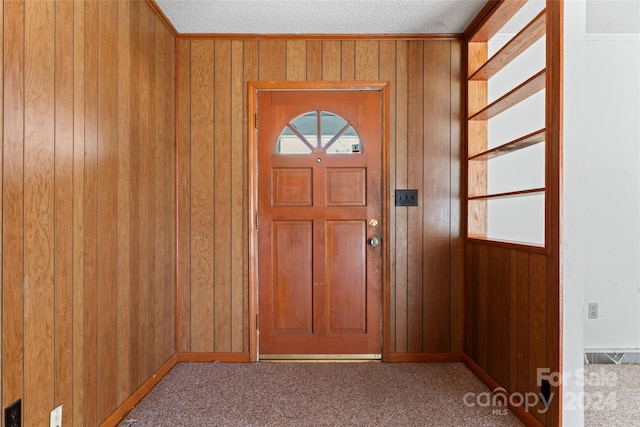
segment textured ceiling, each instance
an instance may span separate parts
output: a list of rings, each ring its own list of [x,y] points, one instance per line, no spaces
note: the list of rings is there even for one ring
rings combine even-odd
[[[485,0],[282,0],[155,0],[179,33],[236,34],[436,34],[462,33],[485,4]]]
[[[586,4],[586,12],[587,20],[586,24],[588,33],[640,33],[640,1],[636,0],[620,1],[616,0],[600,1],[595,1],[589,0]]]

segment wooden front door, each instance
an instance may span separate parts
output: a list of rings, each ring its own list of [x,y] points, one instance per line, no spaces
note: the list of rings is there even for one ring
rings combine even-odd
[[[381,93],[377,91],[260,91],[258,95],[258,217],[259,357],[312,357],[316,355],[347,355],[377,357],[381,352],[381,197]]]

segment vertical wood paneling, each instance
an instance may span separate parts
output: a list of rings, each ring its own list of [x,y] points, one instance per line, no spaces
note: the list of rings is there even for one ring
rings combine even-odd
[[[73,425],[85,425],[84,406],[84,375],[86,362],[84,357],[85,341],[85,290],[84,286],[85,222],[84,164],[85,156],[84,135],[85,119],[85,78],[84,7],[84,0],[75,0],[73,4],[73,56],[74,98],[73,115],[73,264],[73,404],[66,406],[67,414],[71,413]]]
[[[346,81],[355,80],[355,41],[351,40],[342,41],[342,47],[341,52],[342,56],[341,67],[341,80]]]
[[[423,183],[424,129],[422,125],[425,116],[424,111],[424,43],[420,41],[409,41],[408,50],[408,106],[407,175],[407,188],[416,189],[419,195],[423,195]],[[408,226],[407,247],[408,279],[407,302],[408,312],[407,327],[408,331],[407,346],[409,352],[423,352],[423,290],[422,286],[424,277],[422,268],[423,256],[423,226],[425,201],[423,197],[416,207],[408,208]]]
[[[488,266],[487,271],[487,339],[486,339],[488,351],[487,350],[486,370],[493,378],[499,381],[500,360],[501,334],[501,324],[500,319],[502,307],[501,304],[501,287],[502,269],[496,267],[501,265],[501,248],[497,247],[488,247]]]
[[[215,94],[214,145],[214,233],[215,262],[214,275],[214,322],[215,326],[214,335],[215,342],[214,351],[221,352],[231,352],[231,313],[232,309],[231,288],[231,120],[231,41],[215,41],[215,69],[214,90]]]
[[[250,322],[256,319],[249,319],[249,308],[248,304],[249,288],[249,273],[248,269],[249,261],[249,235],[248,230],[244,234],[244,243],[246,250],[244,250],[243,268],[244,272],[244,283],[243,294],[245,298],[243,309],[244,309],[244,320],[242,327],[244,334],[244,343],[243,350],[246,354],[250,350],[249,345],[252,338],[249,336]],[[259,79],[259,45],[257,41],[244,41],[244,82],[253,81]],[[244,143],[248,139],[249,123],[252,118],[248,117],[248,108],[244,107],[243,133],[243,150],[245,160],[243,172],[245,184],[243,188],[244,194],[249,182],[248,177],[249,161],[248,144]],[[244,197],[243,210],[243,221],[246,230],[246,224],[249,224],[249,197]],[[247,99],[247,93],[248,87],[246,83],[243,86],[243,99]]]
[[[474,273],[475,260],[474,253],[475,249],[475,245],[469,244],[467,247],[465,257],[465,272],[469,272],[465,276],[465,293],[464,297],[465,303],[465,315],[464,319],[465,331],[465,342],[464,353],[474,360],[478,361],[477,340],[477,318],[478,314],[477,305],[477,296],[476,275],[471,273]]]
[[[4,145],[4,82],[1,78],[0,81],[0,135],[3,135],[0,138],[0,188],[3,188],[3,183],[4,175],[3,173]],[[4,403],[3,394],[3,382],[2,378],[4,378],[3,363],[3,352],[0,348],[0,402]],[[0,5],[0,36],[4,41],[4,1]],[[0,251],[0,281],[4,277],[3,274],[4,259],[3,252],[5,251]],[[0,292],[0,322],[2,322],[3,316],[3,292]],[[0,70],[4,71],[3,51],[4,47],[0,48]],[[4,224],[2,209],[0,209],[0,224]],[[0,235],[0,244],[3,248],[3,237],[1,232]],[[0,345],[3,344],[1,336],[0,338]],[[0,203],[2,196],[0,191],[0,193]]]
[[[106,418],[115,407],[117,400],[116,386],[117,368],[116,360],[113,356],[117,349],[117,330],[103,325],[115,325],[117,320],[117,291],[116,287],[117,255],[117,236],[115,232],[117,225],[117,217],[114,213],[117,202],[117,125],[117,84],[117,32],[113,32],[113,23],[117,23],[117,2],[98,2],[98,113],[101,117],[98,121],[97,161],[98,245],[97,251],[98,263],[98,299],[97,304],[98,314],[97,323],[98,333],[97,356],[98,421]]]
[[[396,160],[396,110],[394,107],[396,104],[396,60],[397,54],[396,45],[396,41],[381,41],[379,49],[379,61],[380,65],[379,78],[384,81],[388,81],[390,85],[389,98],[389,126],[388,130],[389,154],[388,176],[390,189],[395,188]],[[388,340],[383,343],[383,347],[388,348],[389,352],[393,351],[393,344],[395,341],[395,329],[389,324],[389,329],[383,332],[383,337]],[[388,317],[385,322],[391,322],[391,319],[395,319],[397,311],[396,306],[395,292],[389,289],[389,309]],[[394,242],[396,233],[395,209],[391,208],[389,215],[389,242]],[[396,267],[395,258],[395,252],[396,246],[390,244],[389,268],[391,276],[395,276]]]
[[[3,246],[12,250],[3,251],[3,360],[3,407],[7,406],[23,396],[24,316],[23,310],[24,218],[24,162],[24,51],[24,1],[4,2],[4,37],[3,60],[4,71],[3,182]]]
[[[395,315],[392,319],[395,343],[394,350],[398,352],[408,352],[408,346],[408,248],[407,244],[409,232],[408,225],[408,207],[395,207],[395,233],[396,237],[394,242],[395,254],[395,280],[393,281],[392,292],[395,296]],[[408,175],[407,162],[409,157],[408,144],[408,106],[409,86],[408,63],[409,53],[407,41],[397,41],[396,68],[396,100],[395,109],[396,113],[395,176],[395,187],[390,188],[400,189],[408,188]]]
[[[157,171],[164,180],[165,190],[162,211],[164,242],[164,251],[162,286],[161,290],[164,294],[164,307],[163,322],[161,326],[164,333],[164,345],[161,351],[158,367],[164,364],[176,349],[176,267],[175,263],[176,255],[176,244],[175,240],[176,224],[176,148],[175,144],[176,126],[176,92],[175,88],[176,76],[176,61],[175,38],[163,25],[158,25],[160,36],[163,40],[164,61],[162,65],[163,71],[158,75],[165,81],[164,92],[159,94],[164,101],[164,120],[163,124],[165,128],[164,137],[160,146],[164,156],[164,163],[167,169]]]
[[[528,331],[530,310],[529,299],[529,254],[524,252],[518,252],[518,264],[517,268],[518,272],[518,312],[517,327],[518,331]],[[515,338],[517,341],[517,364],[518,368],[517,377],[517,391],[521,393],[526,393],[529,379],[529,346],[528,333],[519,333]]]
[[[339,81],[341,78],[341,51],[342,45],[341,41],[335,40],[323,41],[322,48],[322,79],[329,81]]]
[[[178,250],[179,288],[178,302],[179,324],[179,350],[186,352],[191,351],[191,241],[191,168],[191,97],[191,41],[181,39],[178,43],[178,63],[179,67],[178,88],[178,123],[179,127],[178,134],[178,215],[178,240],[179,246]]]
[[[530,274],[529,293],[529,301],[530,307],[535,307],[529,314],[529,364],[528,368],[529,374],[528,385],[527,390],[533,392],[539,392],[540,386],[538,382],[537,368],[548,368],[547,357],[545,346],[540,343],[547,343],[547,256],[538,254],[531,254],[529,258],[529,270]],[[544,424],[547,416],[540,410],[544,410],[544,406],[541,402],[533,412],[534,416]]]
[[[153,96],[153,109],[149,112],[154,118],[154,136],[151,177],[153,181],[152,185],[153,215],[153,269],[152,292],[153,308],[152,315],[154,319],[154,349],[152,365],[157,366],[162,363],[166,335],[163,326],[165,314],[164,299],[164,268],[168,259],[165,244],[166,239],[171,237],[166,235],[163,216],[159,215],[163,210],[166,203],[165,196],[167,190],[165,178],[166,170],[174,165],[166,165],[166,152],[162,148],[162,141],[165,141],[167,130],[165,124],[167,120],[165,116],[167,95],[165,88],[166,81],[163,65],[166,61],[162,34],[163,24],[154,20],[152,29],[153,51],[153,75],[160,77],[154,79]]]
[[[366,40],[367,41],[355,41],[355,80],[378,80],[378,69],[379,65],[378,61],[379,51],[379,42]]]
[[[146,351],[141,342],[142,322],[143,317],[140,309],[141,295],[141,288],[140,271],[141,267],[140,246],[140,223],[145,220],[140,217],[140,185],[131,185],[131,258],[130,262],[131,268],[131,287],[130,291],[131,303],[131,324],[129,328],[131,340],[130,364],[131,382],[134,389],[139,386],[144,374],[140,361],[142,353]],[[134,92],[141,87],[140,81],[142,73],[140,64],[148,59],[143,59],[142,53],[144,49],[141,45],[141,24],[142,8],[139,2],[131,2],[131,87]],[[141,123],[143,119],[139,113],[141,103],[140,92],[131,98],[131,142],[129,148],[131,171],[131,178],[134,183],[143,183],[140,170],[140,149],[142,145],[141,132]]]
[[[85,337],[84,346],[85,350],[84,397],[84,411],[85,423],[94,424],[98,423],[97,412],[97,308],[98,293],[97,284],[98,269],[97,262],[97,238],[98,234],[97,221],[97,188],[98,138],[97,133],[98,113],[97,108],[98,100],[97,85],[98,65],[97,61],[98,39],[97,29],[98,25],[98,3],[94,1],[85,1],[85,161],[85,235],[94,237],[85,239]]]
[[[451,349],[450,326],[452,322],[449,271],[452,230],[460,230],[451,221],[454,173],[459,173],[460,138],[461,114],[461,82],[452,83],[451,78],[461,78],[461,58],[452,59],[452,55],[462,55],[459,42],[455,54],[450,42],[406,41],[273,40],[215,41],[215,48],[203,40],[181,41],[179,82],[180,170],[180,230],[191,233],[190,241],[181,242],[180,257],[190,256],[190,268],[181,260],[180,330],[181,350],[196,352],[247,352],[249,327],[247,279],[249,266],[247,257],[248,217],[246,145],[248,125],[244,100],[247,81],[316,79],[335,80],[390,80],[390,113],[391,196],[395,188],[417,188],[422,192],[419,208],[392,207],[392,264],[390,293],[392,299],[391,352],[447,352]],[[196,230],[196,223],[203,232],[214,230],[215,257],[203,245],[203,235]],[[462,277],[460,273],[457,297],[458,307],[462,307]],[[462,328],[459,324],[457,334],[458,346],[462,347]],[[462,264],[462,246],[456,248],[458,264]],[[458,161],[457,172],[448,162]],[[240,275],[243,280],[243,288],[236,281]],[[429,205],[437,198],[439,207]],[[237,124],[242,113],[242,130]],[[237,264],[243,247],[242,264]],[[202,225],[213,219],[213,226]],[[190,304],[181,301],[188,296]]]
[[[508,391],[513,394],[518,388],[518,368],[519,364],[518,357],[518,320],[520,315],[518,311],[519,284],[518,277],[518,252],[512,249],[509,256],[510,269],[510,281],[509,285],[510,295],[510,303],[509,318],[510,322],[509,335],[509,378]],[[467,269],[468,274],[473,274],[471,270]]]
[[[463,69],[463,41],[451,41],[450,59],[451,63],[450,89],[451,105],[450,120],[451,124],[450,139],[451,143],[450,148],[450,199],[451,203],[450,222],[450,303],[450,351],[459,353],[463,352],[464,342],[464,316],[459,315],[464,312],[464,274],[465,240],[463,218],[463,201],[460,196],[464,188],[463,183],[464,170],[462,160],[464,156],[463,144],[464,114]]]
[[[131,104],[132,90],[130,77],[133,72],[130,53],[131,45],[131,2],[118,2],[118,74],[118,117],[117,174],[117,204],[118,208],[117,221],[117,322],[119,326],[117,332],[117,404],[121,404],[133,391],[130,359],[131,349],[131,312],[130,308],[132,284],[131,275],[131,186],[132,180],[130,156],[131,148]]]
[[[311,40],[307,42],[307,72],[306,79],[310,81],[319,81],[323,79],[322,74],[322,68],[323,64],[322,60],[323,50],[323,41],[319,40]]]
[[[141,385],[148,372],[149,332],[143,325],[149,324],[148,301],[148,258],[149,254],[148,245],[148,185],[146,185],[148,170],[145,158],[147,151],[150,128],[148,115],[137,114],[132,117],[133,135],[133,142],[131,149],[132,179],[140,185],[132,186],[132,256],[135,261],[132,265],[132,274],[134,286],[132,290],[132,320],[136,320],[132,330],[132,336],[137,337],[132,354],[132,375],[134,375],[134,387]],[[133,2],[132,7],[132,21],[136,23],[132,41],[132,56],[138,59],[132,77],[132,87],[137,89],[138,96],[133,98],[132,107],[137,110],[150,103],[149,68],[149,39],[148,35],[149,27],[148,13],[144,7],[139,7],[139,2]]]
[[[192,86],[191,100],[192,104],[191,115],[192,131],[191,148],[191,192],[192,264],[191,299],[192,315],[192,330],[191,345],[192,351],[210,352],[214,350],[213,321],[214,311],[213,266],[213,232],[214,228],[213,209],[213,139],[214,102],[213,97],[213,74],[214,46],[212,41],[193,41],[191,44]]]
[[[501,307],[498,330],[500,331],[500,343],[498,355],[498,371],[497,378],[500,384],[504,385],[505,389],[510,389],[510,350],[511,312],[510,308],[511,302],[511,250],[504,248],[500,248],[500,258],[499,263],[502,267],[500,270],[500,284],[499,295]]]
[[[150,175],[149,168],[150,159],[149,151],[153,128],[150,122],[153,116],[140,114],[138,128],[138,141],[134,155],[134,162],[138,162],[134,174],[134,179],[140,183],[137,192],[136,208],[139,220],[137,224],[137,237],[136,241],[139,256],[137,272],[138,290],[137,304],[138,322],[137,327],[139,348],[137,361],[138,373],[136,385],[141,385],[149,373],[150,337],[150,330],[142,325],[149,325],[151,321],[149,314],[149,293],[150,285],[149,256],[150,252],[149,243],[150,216],[149,207],[149,179]],[[137,81],[138,95],[139,106],[151,105],[153,101],[151,95],[151,76],[150,65],[152,61],[149,12],[143,8],[139,8],[139,27],[138,51],[140,58]]]
[[[138,377],[140,385],[151,372],[152,362],[155,357],[155,328],[147,328],[142,325],[155,325],[155,303],[154,292],[155,260],[152,248],[155,243],[155,217],[154,212],[155,166],[153,161],[155,157],[155,109],[154,86],[152,77],[155,69],[155,45],[153,35],[154,25],[151,14],[148,10],[140,9],[140,53],[144,59],[140,65],[140,104],[149,106],[146,116],[140,116],[140,132],[139,161],[141,186],[138,201],[140,222],[138,223],[140,244],[139,250],[140,274],[139,300],[140,320],[139,336],[140,347],[138,353],[139,367]]]
[[[98,425],[174,352],[175,330],[175,267],[165,259],[173,260],[175,201],[174,185],[175,41],[146,2],[56,0],[2,2],[0,32],[3,36],[1,97],[2,101],[2,239],[4,250],[2,256],[2,391],[3,407],[22,398],[24,425],[46,425],[52,408],[62,403],[64,425]],[[149,316],[153,294],[158,297],[154,322]],[[141,315],[139,301],[147,301]]]
[[[43,309],[54,304],[54,260],[55,194],[54,179],[55,167],[54,114],[55,110],[54,29],[54,4],[47,2],[27,2],[25,13],[25,50],[24,187],[25,243],[24,275],[24,313],[25,317],[24,336],[24,393],[30,398],[24,402],[24,414],[35,426],[47,423],[49,408],[55,399],[54,371],[54,320],[53,311]]]
[[[231,346],[229,352],[244,352],[244,311],[246,298],[244,291],[244,254],[246,247],[244,240],[246,226],[243,201],[245,197],[244,184],[245,164],[244,145],[244,91],[246,86],[243,73],[236,71],[243,70],[244,58],[243,41],[233,41],[231,48],[231,89],[230,98],[231,106],[230,123],[231,177],[229,194],[230,200],[230,243],[231,247],[230,258],[231,268],[230,272],[231,302],[231,319],[230,324]]]
[[[286,43],[286,80],[291,81],[299,81],[306,80],[307,70],[307,42],[304,40],[288,40]]]
[[[474,267],[477,268],[474,278],[476,280],[478,308],[477,329],[477,359],[480,365],[484,367],[488,366],[487,363],[488,354],[490,351],[488,348],[488,336],[490,332],[488,322],[489,312],[488,295],[489,291],[488,274],[490,267],[488,263],[488,249],[486,246],[478,245],[474,247]]]
[[[147,259],[147,270],[148,278],[146,299],[148,304],[147,313],[150,324],[154,326],[148,332],[148,350],[145,355],[147,367],[147,375],[149,375],[156,359],[158,349],[157,345],[159,314],[156,309],[157,303],[156,260],[157,255],[154,250],[156,248],[157,230],[156,226],[159,219],[155,214],[157,201],[156,189],[159,184],[157,178],[157,146],[159,142],[156,137],[162,130],[157,127],[159,120],[155,110],[161,111],[160,100],[156,98],[156,88],[157,82],[152,78],[149,83],[149,104],[146,110],[148,123],[148,132],[146,144],[142,148],[145,152],[145,165],[146,169],[145,182],[147,194],[146,200],[148,217],[148,227],[146,235],[149,253]],[[157,59],[156,54],[156,23],[153,18],[153,14],[147,11],[145,14],[148,24],[148,45],[149,50],[148,64],[149,76],[155,76]]]
[[[450,257],[451,219],[451,90],[451,41],[426,41],[424,49],[424,135],[425,145],[423,153],[424,186],[421,197],[424,202],[423,225],[423,308],[423,352],[448,352],[450,344],[450,328],[441,327],[449,324],[450,300]]]
[[[286,40],[263,40],[259,42],[259,60],[258,64],[259,68],[259,79],[262,81],[281,81],[286,79]]]
[[[147,170],[146,181],[148,196],[148,233],[147,237],[149,246],[148,267],[148,313],[149,321],[153,326],[150,330],[147,356],[148,369],[151,370],[157,360],[159,349],[162,344],[162,336],[158,328],[161,322],[162,307],[159,293],[160,287],[159,280],[161,272],[161,267],[158,263],[163,262],[155,249],[161,246],[161,219],[155,214],[160,205],[160,194],[162,190],[162,183],[159,179],[158,170],[163,166],[157,162],[161,161],[158,145],[160,137],[164,130],[159,127],[162,120],[162,113],[163,107],[162,100],[158,95],[160,91],[159,87],[162,83],[153,78],[150,83],[150,103],[146,112],[149,116],[149,136],[146,144],[143,148],[146,152],[146,166]],[[149,24],[149,76],[155,76],[160,67],[158,66],[161,61],[158,54],[159,44],[157,37],[157,26],[152,13],[147,13]]]
[[[466,269],[467,275],[467,285],[465,303],[467,316],[466,327],[467,331],[465,352],[502,386],[511,393],[539,393],[538,368],[549,368],[553,371],[546,346],[550,333],[548,327],[548,291],[553,287],[549,285],[549,255],[540,253],[534,253],[524,250],[501,248],[493,245],[469,244]],[[541,423],[553,425],[553,414],[541,403],[529,410]]]
[[[163,23],[156,20],[156,59],[156,74],[163,83],[156,88],[158,103],[162,105],[161,113],[156,115],[163,121],[158,125],[162,128],[159,141],[172,141],[166,148],[162,143],[157,147],[159,160],[156,170],[156,178],[161,186],[161,190],[157,192],[160,203],[156,209],[165,212],[171,211],[174,215],[161,215],[158,226],[161,236],[156,245],[156,262],[161,264],[155,268],[159,276],[157,288],[159,306],[158,315],[160,320],[158,353],[156,357],[156,366],[161,365],[175,350],[175,326],[171,320],[175,318],[175,283],[170,283],[172,277],[175,277],[175,252],[174,243],[175,229],[173,225],[175,221],[175,176],[165,171],[175,171],[175,91],[171,83],[175,81],[175,41],[171,35],[167,33]]]
[[[73,318],[72,314],[73,294],[73,145],[74,141],[73,134],[73,95],[74,91],[73,56],[73,2],[56,0],[55,5],[55,179],[55,339],[55,405],[63,404],[68,408],[72,408],[73,374]],[[63,411],[63,423],[71,424],[72,411]]]
[[[140,284],[140,252],[139,225],[141,221],[139,205],[140,185],[132,185],[130,189],[131,197],[131,218],[130,229],[131,250],[130,268],[131,280],[130,299],[130,336],[131,344],[129,357],[131,382],[133,390],[139,385],[140,377],[140,355],[143,350],[140,341]],[[131,35],[131,48],[130,55],[132,59],[131,88],[137,91],[140,85],[140,68],[142,68],[140,38],[140,2],[132,2],[130,6],[130,21],[132,26]],[[140,183],[140,162],[139,147],[141,143],[139,132],[141,120],[140,114],[132,114],[130,119],[131,129],[131,137],[129,154],[130,158],[131,176],[133,183]],[[130,106],[132,112],[138,112],[141,104],[139,96],[132,96]]]

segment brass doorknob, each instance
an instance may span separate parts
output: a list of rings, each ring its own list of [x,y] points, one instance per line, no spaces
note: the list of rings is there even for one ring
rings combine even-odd
[[[371,247],[375,247],[379,245],[379,240],[375,237],[371,237],[368,241],[368,242]]]

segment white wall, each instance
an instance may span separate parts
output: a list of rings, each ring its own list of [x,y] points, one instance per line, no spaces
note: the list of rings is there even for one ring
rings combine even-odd
[[[589,241],[588,231],[585,226],[584,214],[589,203],[586,198],[587,190],[583,183],[585,179],[585,141],[586,129],[585,125],[586,59],[586,4],[585,0],[573,0],[565,2],[564,19],[564,87],[563,154],[562,194],[561,213],[561,286],[563,333],[562,337],[563,353],[563,426],[582,426],[584,422],[584,414],[582,408],[583,385],[575,375],[584,365],[583,351],[584,347],[583,328],[585,312],[584,297],[585,269],[585,248]]]
[[[563,362],[565,403],[573,400],[566,397],[581,396],[584,387],[571,376],[583,366],[583,350],[636,349],[640,347],[640,180],[640,18],[638,4],[633,2],[603,2],[572,0],[565,2],[565,81],[563,161],[562,248],[561,268],[563,304]],[[564,405],[563,410],[563,424],[567,426],[583,426],[584,416],[579,407]],[[600,307],[599,320],[587,319],[587,302],[598,302]],[[587,34],[588,29],[608,32]]]
[[[586,350],[640,349],[640,35],[588,34],[586,44],[586,100],[584,155],[584,164],[580,166],[584,172],[585,212],[580,219],[589,238],[585,252],[585,282],[584,291],[585,303],[594,302],[599,304],[599,319],[587,319],[585,310],[584,335]]]

